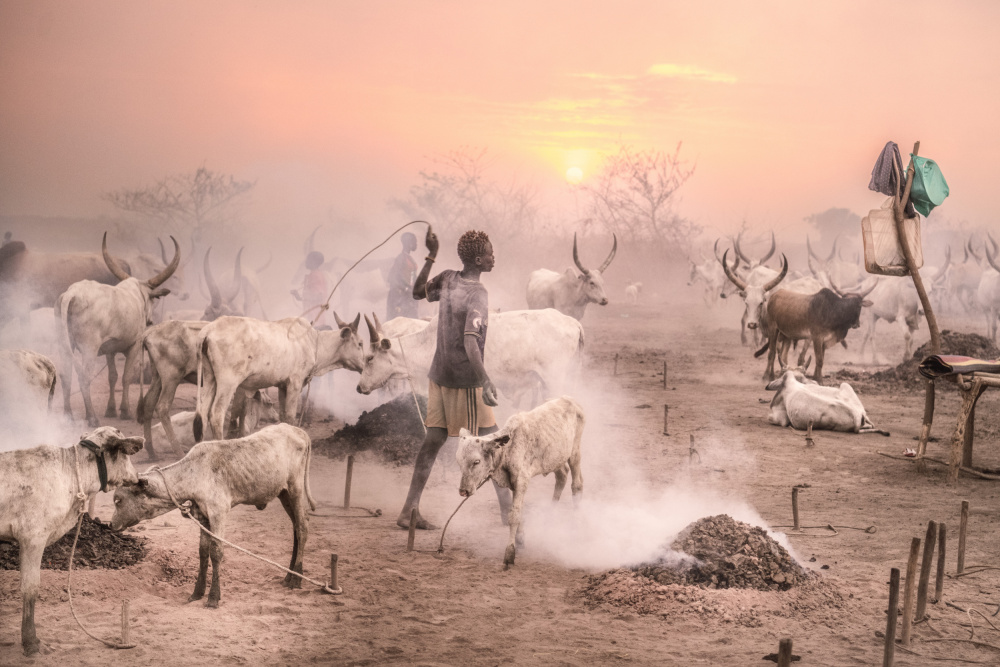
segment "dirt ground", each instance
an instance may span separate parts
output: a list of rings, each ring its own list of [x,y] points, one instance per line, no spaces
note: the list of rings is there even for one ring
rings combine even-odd
[[[919,473],[912,461],[884,457],[915,446],[923,408],[922,392],[855,385],[873,422],[892,436],[815,433],[815,446],[807,447],[803,433],[767,424],[769,394],[760,379],[764,364],[739,343],[737,310],[730,303],[708,318],[696,297],[681,305],[653,295],[637,306],[591,307],[585,318],[587,358],[581,378],[571,392],[585,406],[584,500],[575,511],[568,492],[556,506],[550,503],[552,478],[536,478],[528,495],[525,544],[509,572],[501,569],[507,530],[499,522],[495,494],[486,486],[466,503],[448,528],[443,555],[436,552],[442,531],[419,532],[414,552],[406,552],[407,533],[394,525],[409,483],[410,467],[390,466],[362,453],[354,465],[351,510],[342,508],[346,462],[314,455],[310,483],[320,506],[312,518],[304,562],[306,575],[325,580],[332,552],[338,554],[341,596],[325,595],[308,583],[298,592],[281,587],[282,573],[231,549],[226,552],[219,609],[185,603],[193,588],[197,562],[197,529],[175,511],[131,529],[149,540],[146,560],[123,570],[74,570],[73,593],[79,619],[98,637],[119,638],[121,600],[130,600],[134,649],[114,651],[90,639],[77,628],[67,603],[66,571],[44,570],[36,618],[44,653],[26,660],[19,645],[20,601],[17,572],[0,571],[0,665],[210,664],[247,665],[438,665],[757,664],[789,637],[802,665],[881,664],[890,567],[904,568],[912,537],[923,537],[929,519],[948,525],[946,572],[954,576],[961,501],[971,501],[966,565],[995,565],[1000,483],[964,476],[952,487],[941,465]],[[772,529],[772,534],[818,577],[783,592],[659,584],[627,568],[653,559],[689,522],[718,513]],[[910,651],[897,648],[895,665],[934,665],[932,655],[982,664],[1000,664],[997,582],[1000,572],[991,570],[945,581],[943,600],[928,606],[929,620],[915,626]],[[237,506],[231,515],[227,538],[272,560],[288,562],[292,528],[278,502],[262,510]],[[445,450],[423,497],[423,514],[442,525],[460,501],[453,454]],[[990,392],[979,402],[975,464],[1000,468],[998,392]],[[940,391],[930,456],[945,458],[958,404],[955,390]],[[877,369],[856,363],[860,331],[848,337],[853,349],[829,351],[826,371]],[[981,319],[942,316],[942,327],[982,333]],[[314,420],[308,430],[314,439],[328,437],[341,422]],[[791,489],[798,484],[802,532],[792,532]],[[108,520],[112,512],[111,496],[101,496],[97,513]],[[897,329],[883,329],[882,351],[896,344]],[[136,424],[108,420],[130,434],[141,433]],[[350,383],[350,373],[337,370],[337,382]],[[924,324],[916,345],[927,338]]]

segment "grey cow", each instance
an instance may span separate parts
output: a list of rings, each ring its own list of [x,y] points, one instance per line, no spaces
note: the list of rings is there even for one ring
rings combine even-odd
[[[462,473],[459,492],[463,497],[471,496],[490,476],[499,486],[512,489],[513,495],[512,507],[509,514],[510,539],[504,556],[504,570],[514,563],[517,545],[523,545],[523,530],[521,524],[521,512],[529,480],[534,476],[555,473],[554,501],[558,501],[565,486],[568,472],[572,474],[571,490],[575,503],[579,500],[583,486],[580,448],[585,417],[581,406],[570,397],[564,396],[546,402],[531,411],[514,414],[507,421],[502,429],[486,436],[478,437],[462,428],[456,456]]]
[[[129,457],[142,449],[143,438],[127,438],[116,428],[103,426],[82,437],[81,444],[66,448],[44,445],[32,448],[0,453],[0,541],[15,542],[19,545],[21,588],[23,599],[21,641],[25,656],[37,653],[39,648],[34,619],[34,611],[39,592],[41,562],[44,548],[59,539],[73,527],[83,509],[78,493],[88,496],[117,485],[137,481],[137,475]],[[104,458],[106,469],[106,486],[102,488],[97,459],[98,455]],[[89,443],[96,449],[96,453],[82,443]]]
[[[289,569],[302,574],[304,550],[308,534],[308,509],[315,509],[308,483],[311,441],[305,430],[286,424],[276,424],[240,439],[208,441],[195,445],[182,460],[162,468],[153,467],[140,475],[136,484],[119,488],[114,495],[115,511],[111,523],[113,529],[120,530],[176,509],[170,494],[181,504],[191,500],[191,509],[196,519],[220,538],[224,538],[229,511],[238,504],[253,505],[262,510],[276,496],[293,522],[293,548]],[[217,608],[221,597],[220,573],[223,556],[223,545],[202,530],[199,547],[199,574],[189,602],[204,597],[209,557],[213,567],[212,581],[206,607]],[[283,584],[290,588],[301,588],[301,578],[288,573]]]

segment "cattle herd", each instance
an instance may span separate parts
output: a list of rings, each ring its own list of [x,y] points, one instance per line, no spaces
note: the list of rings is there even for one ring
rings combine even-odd
[[[58,363],[33,350],[0,350],[1,398],[8,405],[16,399],[48,412],[59,376],[65,413],[72,419],[71,392],[74,370],[90,432],[70,449],[46,446],[0,453],[0,539],[20,544],[23,604],[21,644],[27,655],[39,650],[34,621],[42,549],[71,529],[89,497],[116,488],[113,527],[120,530],[188,503],[196,520],[222,537],[229,509],[238,503],[261,506],[278,497],[295,527],[289,570],[300,573],[308,534],[310,437],[298,425],[303,395],[312,380],[338,368],[360,373],[356,391],[365,395],[400,382],[423,392],[436,341],[437,318],[387,320],[365,314],[368,341],[358,334],[362,312],[345,322],[334,312],[335,327],[316,327],[302,316],[269,321],[261,301],[256,272],[245,274],[236,253],[232,279],[221,287],[210,269],[210,247],[202,263],[208,303],[204,310],[177,311],[166,320],[153,306],[169,293],[187,299],[180,245],[173,237],[173,255],[120,257],[111,256],[105,233],[100,254],[40,252],[15,241],[0,248],[0,327],[30,328],[32,310],[53,308]],[[825,349],[845,342],[850,329],[865,327],[862,345],[875,359],[875,324],[879,319],[901,325],[908,357],[921,312],[909,279],[867,277],[857,262],[844,261],[834,246],[826,257],[816,254],[807,238],[807,272],[792,270],[784,254],[775,269],[766,265],[777,252],[773,233],[768,252],[756,259],[746,256],[742,236],[732,240],[732,248],[691,264],[689,284],[703,282],[708,307],[737,295],[743,302],[741,340],[758,356],[768,355],[764,379],[775,393],[769,418],[773,424],[862,432],[875,430],[851,386],[822,387]],[[556,501],[570,476],[574,501],[582,494],[581,443],[585,418],[581,406],[568,396],[578,384],[585,337],[582,321],[588,305],[610,302],[604,277],[618,250],[617,237],[601,267],[588,269],[580,262],[575,235],[572,256],[577,270],[536,270],[526,279],[526,309],[491,313],[485,355],[487,369],[508,404],[519,409],[497,433],[477,437],[463,431],[457,454],[462,472],[460,493],[467,497],[489,478],[514,492],[504,567],[510,566],[522,541],[521,508],[529,479],[554,472]],[[1000,306],[1000,248],[991,236],[980,251],[966,242],[963,261],[924,268],[936,304],[982,311],[988,319],[987,334],[995,342]],[[141,396],[135,411],[145,437],[133,438],[100,423],[89,392],[100,356],[106,360],[109,388],[105,417],[134,418],[130,386],[139,380]],[[192,601],[205,595],[208,562],[214,565],[207,606],[219,605],[222,544],[203,533],[199,549],[200,565]],[[137,474],[128,458],[145,446],[150,461],[166,445],[180,461]],[[172,403],[184,382],[197,384],[195,411],[175,411]],[[641,300],[642,283],[630,280],[622,295],[632,305]],[[115,404],[118,353],[125,355],[120,404]],[[256,430],[263,417],[283,422]],[[301,579],[289,573],[284,585],[298,587]],[[277,387],[277,413],[266,390]],[[801,343],[797,364],[789,363],[790,352]],[[144,393],[143,370],[149,371],[148,391]],[[814,362],[812,380],[803,375]]]

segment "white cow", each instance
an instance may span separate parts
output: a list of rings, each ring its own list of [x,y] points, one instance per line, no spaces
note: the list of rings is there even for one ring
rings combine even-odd
[[[466,429],[461,430],[456,456],[462,475],[458,492],[464,497],[470,496],[490,477],[500,487],[512,489],[512,506],[508,517],[510,533],[504,559],[504,570],[515,563],[516,545],[523,545],[522,508],[529,481],[535,476],[555,473],[554,501],[558,501],[565,486],[568,472],[572,475],[571,487],[574,503],[578,503],[582,493],[581,442],[585,419],[581,406],[570,397],[564,396],[546,402],[530,411],[512,415],[501,430],[485,436],[474,436]]]
[[[642,288],[643,284],[642,282],[630,282],[625,289],[626,297],[630,305],[636,305],[638,301]]]
[[[788,271],[788,261],[782,254],[782,270],[778,272],[760,264],[750,272],[745,280],[736,273],[740,260],[738,254],[734,266],[730,268],[727,261],[728,249],[723,256],[723,268],[727,277],[738,289],[738,295],[743,299],[745,306],[741,321],[741,343],[747,345],[745,329],[751,329],[755,348],[760,345],[760,332],[767,329],[764,308],[769,294],[785,277]]]
[[[278,498],[293,523],[293,547],[289,569],[301,574],[303,570],[303,555],[308,535],[308,511],[316,508],[309,488],[310,436],[302,429],[286,424],[277,424],[240,439],[213,441],[197,444],[182,460],[163,468],[151,468],[138,477],[136,484],[119,488],[115,494],[115,511],[111,523],[113,529],[120,530],[175,509],[174,499],[179,503],[190,501],[195,518],[217,536],[224,540],[230,509],[238,504],[251,505],[263,510],[272,499]],[[194,590],[188,601],[201,599],[205,592],[209,557],[214,568],[206,607],[217,608],[221,597],[222,543],[201,531],[199,548],[199,571]],[[285,576],[283,584],[290,588],[301,588],[301,578],[290,573]]]
[[[205,326],[200,334],[198,344],[198,407],[194,425],[195,439],[200,442],[206,423],[212,438],[221,439],[225,437],[224,427],[226,416],[237,390],[242,389],[250,392],[274,386],[279,387],[280,420],[290,424],[296,417],[303,388],[311,379],[340,367],[361,372],[364,364],[363,344],[357,333],[360,315],[350,324],[343,322],[333,313],[340,330],[318,331],[305,318],[287,318],[272,322],[236,317],[223,317]]]
[[[583,327],[578,320],[552,309],[490,313],[484,360],[487,371],[496,386],[517,406],[528,392],[540,391],[542,395],[563,392],[568,377],[578,366],[584,343]],[[358,392],[366,395],[394,380],[411,378],[418,390],[426,394],[427,377],[436,347],[437,319],[418,327],[422,320],[395,318],[383,326],[375,315],[374,324],[367,318],[371,344],[357,388]],[[399,333],[411,329],[418,329],[406,335]]]
[[[903,362],[912,356],[913,333],[918,329],[921,315],[920,301],[910,277],[899,277],[887,276],[882,278],[869,294],[868,298],[872,303],[871,307],[863,309],[861,318],[864,334],[859,353],[863,355],[866,345],[871,344],[871,362],[876,363],[876,324],[880,319],[890,324],[898,323],[903,335],[904,343]]]
[[[718,256],[717,249],[719,240],[717,239],[713,248],[714,258],[706,258],[702,254],[702,263],[697,263],[689,260],[691,267],[687,286],[692,286],[699,281],[705,285],[705,291],[703,295],[706,305],[714,306],[720,298],[726,298],[735,291],[735,287],[728,279],[722,267],[722,259]],[[739,274],[741,278],[745,278],[744,274]]]
[[[811,423],[814,429],[860,433],[871,432],[888,433],[876,429],[868,418],[863,405],[852,387],[847,383],[841,383],[839,387],[826,387],[806,378],[800,371],[789,369],[766,386],[768,390],[777,391],[770,404],[769,422],[779,426],[789,426],[798,430],[806,430]]]
[[[66,448],[47,445],[0,453],[0,542],[16,542],[19,546],[22,604],[21,642],[25,656],[38,653],[40,646],[35,627],[34,612],[39,590],[41,565],[44,548],[65,535],[76,523],[84,506],[77,493],[91,496],[124,483],[137,482],[137,475],[129,457],[142,449],[143,438],[127,438],[117,429],[105,426],[81,437],[81,444]],[[103,460],[106,473],[106,484],[102,489],[97,456]]]
[[[23,349],[15,350],[0,350],[0,404],[6,409],[20,410],[26,408],[38,408],[31,410],[36,416],[42,414],[50,408],[56,384],[57,374],[55,364],[47,357],[34,351]]]
[[[109,394],[105,417],[115,417],[115,386],[118,375],[114,360],[117,353],[125,353],[120,418],[131,419],[129,400],[130,381],[138,364],[142,335],[152,316],[153,301],[168,294],[169,290],[160,286],[175,272],[180,260],[179,245],[174,237],[175,255],[172,262],[160,273],[144,282],[129,276],[107,252],[106,232],[102,241],[102,253],[108,268],[121,282],[114,286],[86,280],[75,283],[56,299],[55,312],[62,354],[60,374],[66,415],[71,415],[70,401],[72,373],[76,370],[89,426],[98,426],[98,419],[91,403],[90,384],[94,375],[97,355],[106,356],[109,381]]]
[[[586,269],[579,260],[577,246],[576,234],[574,234],[573,259],[580,272],[579,277],[570,267],[562,274],[546,269],[535,270],[529,277],[526,293],[528,308],[533,310],[549,308],[553,308],[578,320],[582,319],[589,302],[607,306],[608,299],[604,286],[603,274],[614,258],[617,248],[617,240],[615,234],[612,251],[599,269]]]
[[[998,320],[1000,318],[1000,268],[997,255],[1000,250],[991,235],[989,239],[995,249],[991,252],[988,245],[984,248],[990,267],[983,272],[977,291],[977,298],[987,320],[987,337],[996,344],[997,340]]]

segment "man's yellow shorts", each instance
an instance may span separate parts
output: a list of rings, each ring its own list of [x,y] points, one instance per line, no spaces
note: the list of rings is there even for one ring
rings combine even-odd
[[[447,428],[449,436],[458,437],[460,429],[465,428],[477,435],[479,429],[495,426],[496,422],[492,408],[484,403],[482,397],[483,388],[453,388],[440,386],[429,380],[426,426],[430,428]]]

